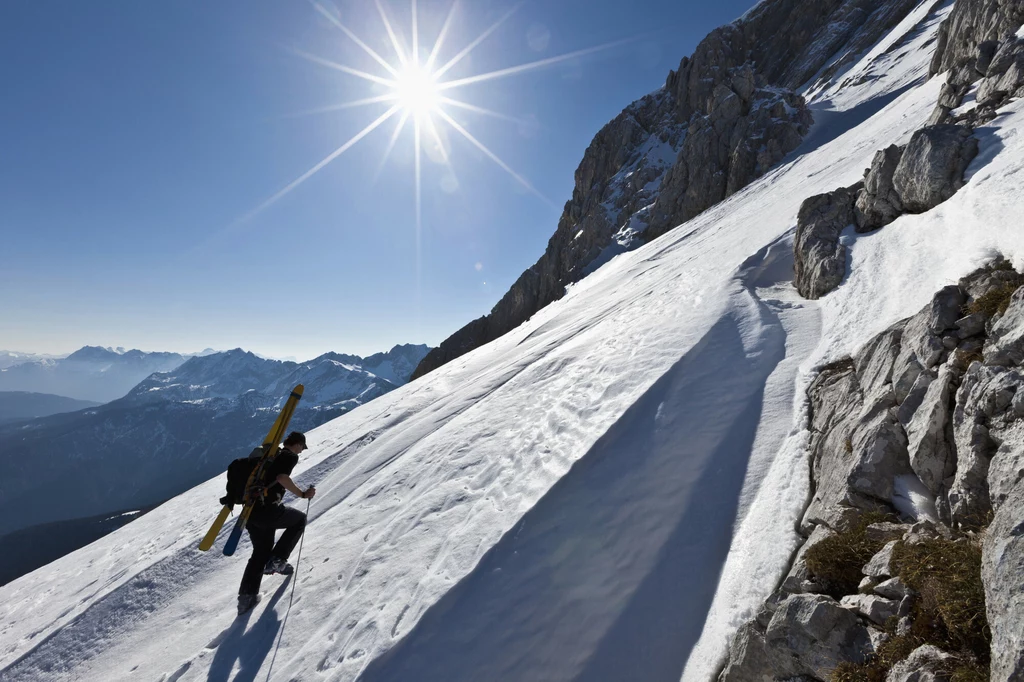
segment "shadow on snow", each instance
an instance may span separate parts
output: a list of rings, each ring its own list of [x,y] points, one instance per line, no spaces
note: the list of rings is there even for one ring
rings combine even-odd
[[[678,682],[689,654],[701,633],[731,541],[739,496],[761,412],[764,383],[784,354],[784,333],[776,320],[766,320],[758,352],[745,352],[736,318],[724,317],[632,406],[509,532],[485,554],[476,568],[425,613],[418,623],[391,651],[369,664],[360,681],[550,680]]]

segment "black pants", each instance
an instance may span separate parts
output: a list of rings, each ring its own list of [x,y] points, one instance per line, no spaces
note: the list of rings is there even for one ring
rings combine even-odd
[[[306,522],[306,515],[296,509],[277,504],[256,505],[252,512],[246,526],[253,548],[253,552],[246,566],[239,589],[239,594],[256,594],[259,590],[265,566],[269,559],[276,557],[286,560],[302,535]],[[279,529],[285,530],[278,542],[274,545],[275,533]]]

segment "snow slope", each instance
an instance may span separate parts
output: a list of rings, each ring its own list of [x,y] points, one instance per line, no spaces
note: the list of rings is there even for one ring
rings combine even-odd
[[[296,478],[318,486],[295,580],[266,579],[264,601],[247,617],[234,619],[234,599],[248,544],[232,559],[193,548],[215,513],[221,480],[206,482],[102,540],[0,589],[0,679],[5,680],[557,680],[708,680],[736,627],[772,589],[797,541],[794,528],[808,494],[803,395],[814,365],[838,357],[924,304],[935,290],[974,269],[997,249],[1024,267],[1024,238],[1011,219],[1024,209],[1018,186],[1024,164],[1024,104],[1015,103],[979,132],[982,150],[969,169],[970,182],[947,203],[922,216],[905,216],[873,235],[850,235],[851,273],[837,291],[814,303],[796,298],[791,286],[791,235],[802,199],[857,181],[876,149],[906,140],[932,110],[942,79],[921,83],[927,59],[907,59],[872,81],[863,98],[847,92],[849,109],[835,108],[815,142],[745,190],[643,248],[618,256],[515,331],[314,431]],[[862,106],[872,115],[841,115]],[[917,31],[919,51],[929,32]]]

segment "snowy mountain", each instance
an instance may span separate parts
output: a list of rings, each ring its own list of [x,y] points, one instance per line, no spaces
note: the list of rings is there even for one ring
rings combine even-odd
[[[486,327],[428,374],[312,431],[295,479],[318,486],[294,580],[267,578],[262,604],[240,619],[232,608],[244,560],[195,550],[213,515],[221,480],[202,483],[101,540],[0,588],[0,675],[5,680],[466,680],[690,681],[830,678],[841,664],[848,679],[936,679],[966,669],[977,679],[1022,679],[1023,485],[1024,235],[1019,228],[1024,164],[1024,22],[1019,3],[987,1],[764,0],[740,20],[714,33],[668,82],[733,110],[750,80],[800,96],[814,120],[795,149],[726,196],[706,194],[707,208],[656,238],[644,237],[585,276],[560,284],[543,268],[532,270],[555,299],[523,295],[533,313],[494,337]],[[967,614],[990,625],[990,651],[944,651],[919,644],[932,635],[919,591],[900,581],[901,553],[939,543],[977,558],[970,595],[976,609],[978,584],[989,607]],[[800,549],[827,537],[846,538],[869,507],[890,515],[857,531],[883,549],[853,566],[855,593],[822,586]],[[921,562],[931,597],[951,552]],[[685,134],[708,135],[707,108],[692,111]],[[625,156],[594,177],[642,164]],[[879,671],[878,653],[897,654],[896,668]],[[755,146],[730,136],[726,156]],[[628,190],[651,202],[650,182]],[[777,123],[803,119],[795,105]],[[977,512],[987,531],[963,524]],[[665,149],[641,147],[664,160]]]
[[[36,360],[0,369],[0,391],[26,391],[53,394],[81,400],[104,403],[123,396],[140,381],[152,373],[170,371],[184,362],[186,358],[178,353],[152,352],[86,346],[64,358]]]
[[[575,174],[576,186],[542,258],[526,270],[488,315],[468,323],[432,351],[414,373],[414,379],[518,326],[537,311],[565,294],[566,286],[578,281],[614,256],[661,235],[735,193],[766,173],[810,134],[811,115],[800,89],[825,88],[850,61],[883,38],[920,0],[831,0],[812,4],[804,2],[765,3],[751,10],[739,21],[715,30],[668,77],[664,88],[630,105],[595,136]]]
[[[60,396],[46,394],[16,391],[0,391],[0,423],[37,418],[54,414],[74,411],[96,406],[101,403],[77,400]]]
[[[59,359],[66,356],[56,355],[26,353],[14,351],[0,350],[0,370],[8,368],[13,366],[30,362]]]
[[[302,364],[262,359],[247,351],[235,350],[192,358],[171,372],[152,374],[120,399],[95,408],[0,427],[0,439],[9,445],[0,454],[6,474],[0,485],[0,533],[8,533],[37,524],[100,515],[126,509],[136,509],[158,503],[222,471],[232,459],[245,455],[263,438],[292,387],[302,382],[306,391],[291,425],[300,430],[310,429],[396,388],[392,383],[358,366],[359,356],[348,356],[352,364],[340,362],[328,354]],[[404,366],[408,372],[429,349],[425,346],[398,346],[388,353],[371,356],[375,365]],[[41,486],[48,491],[48,504],[31,504]]]

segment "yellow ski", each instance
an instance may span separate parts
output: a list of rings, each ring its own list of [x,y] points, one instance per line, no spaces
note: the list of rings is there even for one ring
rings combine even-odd
[[[199,545],[200,551],[208,551],[213,545],[220,530],[227,519],[232,509],[232,505],[224,505],[221,511]]]
[[[251,474],[246,486],[248,492],[261,475],[264,468],[276,453],[279,445],[284,435],[296,406],[304,391],[304,386],[300,384],[294,388],[262,444],[263,455]],[[247,499],[243,509],[229,537],[224,551],[225,555],[231,555],[236,547],[251,511],[254,500]],[[207,551],[212,547],[220,531],[232,509],[232,505],[225,505],[204,537],[199,546],[200,551]]]

